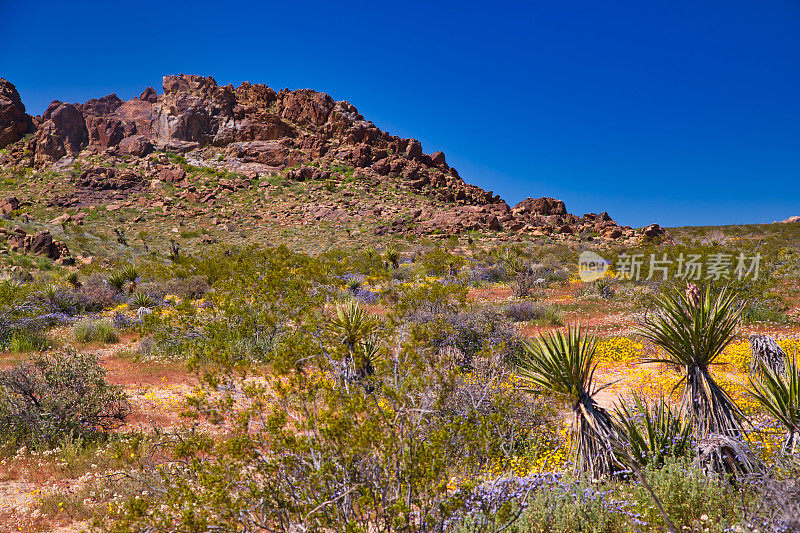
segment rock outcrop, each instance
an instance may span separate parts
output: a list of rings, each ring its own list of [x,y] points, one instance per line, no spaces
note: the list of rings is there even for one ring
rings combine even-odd
[[[10,250],[15,252],[42,255],[54,260],[58,265],[69,265],[74,264],[74,260],[70,254],[69,250],[66,244],[60,241],[53,239],[49,231],[42,231],[31,235],[27,234],[25,230],[19,227],[15,227],[10,231],[0,227],[0,237],[6,239]]]
[[[8,145],[18,141],[26,134],[31,131],[33,126],[30,118],[27,114],[16,87],[5,79],[0,78],[0,149],[4,148]]]
[[[477,229],[504,230],[568,236],[588,233],[610,239],[633,236],[633,229],[619,227],[606,213],[577,216],[568,213],[563,201],[551,198],[526,199],[512,209],[498,195],[465,182],[454,168],[449,166],[441,150],[426,155],[419,140],[398,137],[383,131],[362,116],[352,104],[309,89],[276,91],[262,84],[220,85],[211,77],[181,74],[162,78],[163,95],[149,86],[138,97],[125,102],[113,94],[78,105],[54,101],[41,117],[29,118],[13,85],[0,79],[0,144],[17,143],[6,159],[42,168],[88,149],[91,154],[143,158],[155,150],[179,153],[214,168],[252,178],[282,173],[289,179],[300,181],[327,180],[346,167],[353,176],[376,184],[387,181],[397,187],[442,203],[447,207],[377,228],[379,232],[406,231],[411,225],[426,232],[453,232]],[[156,177],[149,175],[132,179],[116,176],[85,173],[77,179],[80,187],[121,189]],[[33,138],[22,147],[21,136],[35,130]]]

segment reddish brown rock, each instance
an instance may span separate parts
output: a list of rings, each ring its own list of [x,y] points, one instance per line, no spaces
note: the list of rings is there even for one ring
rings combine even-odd
[[[148,87],[139,95],[139,100],[151,103],[156,103],[158,98],[156,91],[153,87]]]
[[[18,199],[13,196],[0,200],[0,212],[6,215],[10,214],[17,209],[18,209],[20,204]]]
[[[430,154],[430,159],[433,165],[440,167],[447,167],[446,161],[444,152],[437,151]]]
[[[287,164],[290,159],[290,153],[288,149],[278,141],[253,141],[251,142],[245,142],[235,143],[228,146],[227,153],[246,162],[256,162],[275,167],[282,167]]]
[[[140,157],[146,156],[153,151],[153,146],[147,136],[141,135],[135,135],[123,138],[119,143],[119,153],[122,155],[126,155]]]
[[[171,168],[165,169],[160,171],[158,175],[158,179],[164,182],[169,183],[177,183],[181,181],[185,176],[185,171],[181,168],[177,167],[175,168]]]
[[[666,231],[657,224],[652,224],[642,229],[641,234],[643,239],[649,240],[653,240],[659,238],[663,238],[667,235]]]
[[[74,156],[85,146],[88,140],[88,134],[82,113],[77,107],[71,104],[57,103],[57,105],[51,105],[43,116],[45,120],[36,133],[36,142],[35,163],[39,165],[56,161],[67,155]]]
[[[19,140],[34,127],[30,118],[27,114],[16,87],[5,79],[0,78],[0,150]]]
[[[49,231],[45,231],[39,232],[34,235],[27,235],[24,230],[15,228],[14,232],[8,236],[8,244],[11,251],[22,253],[31,253],[45,256],[56,261],[60,264],[73,264],[74,260],[71,256],[68,248],[65,243],[53,239]]]
[[[527,198],[512,208],[512,212],[516,215],[540,215],[547,216],[554,215],[563,216],[567,215],[566,207],[563,201],[552,198],[545,197],[535,199],[531,198]]]
[[[335,103],[329,95],[308,89],[302,89],[294,91],[283,90],[278,93],[278,99],[282,112],[282,118],[290,122],[301,125],[305,125],[320,126],[325,123],[334,107]]]

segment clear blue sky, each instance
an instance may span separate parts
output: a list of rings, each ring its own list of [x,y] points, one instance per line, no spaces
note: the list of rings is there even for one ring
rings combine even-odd
[[[618,222],[638,226],[654,221],[667,225],[769,222],[800,213],[800,4],[799,0],[726,1],[678,0],[496,2],[243,2],[123,2],[3,1],[0,23],[0,75],[16,84],[30,113],[40,114],[52,99],[77,102],[115,92],[122,98],[136,97],[147,84],[160,88],[161,75],[180,72],[213,75],[219,83],[262,82],[276,88],[313,88],[352,102],[365,117],[391,133],[420,139],[426,152],[442,150],[465,179],[502,195],[511,205],[528,196],[553,196],[563,199],[572,213],[607,210]]]

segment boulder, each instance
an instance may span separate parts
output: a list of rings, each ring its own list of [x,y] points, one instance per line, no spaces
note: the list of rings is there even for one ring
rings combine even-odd
[[[567,212],[563,201],[557,199],[546,197],[534,199],[528,198],[519,203],[511,210],[513,214],[527,216],[536,215],[549,216],[553,215],[562,216],[566,216]]]
[[[146,156],[153,151],[153,146],[147,136],[143,135],[133,135],[122,139],[119,143],[119,154],[140,157]]]
[[[227,154],[247,162],[256,162],[275,167],[282,167],[289,164],[289,150],[279,142],[275,141],[253,141],[251,142],[244,142],[234,143],[228,146]]]
[[[20,202],[16,197],[12,196],[4,199],[0,201],[0,212],[5,215],[9,215],[14,211],[19,208]]]
[[[49,231],[45,231],[39,232],[33,235],[27,235],[23,229],[19,231],[14,231],[8,238],[9,250],[24,253],[31,253],[45,256],[56,261],[60,264],[73,264],[74,260],[71,256],[68,248],[66,244],[60,241],[53,239]]]
[[[16,87],[5,79],[0,78],[0,150],[19,140],[26,134],[32,130],[33,126],[31,119],[27,114]]]
[[[662,237],[666,236],[666,231],[657,224],[654,223],[642,229],[641,234],[644,240],[651,240]]]
[[[139,95],[139,100],[151,103],[157,103],[157,95],[156,90],[152,87],[148,87]]]
[[[301,125],[320,126],[326,122],[335,105],[333,99],[327,94],[307,89],[291,91],[284,89],[277,96],[278,102],[281,109],[281,118],[295,124]]]
[[[433,165],[440,167],[447,167],[446,161],[444,152],[437,151],[430,154],[430,159]]]
[[[46,119],[36,132],[36,143],[35,162],[37,166],[56,161],[68,155],[73,157],[88,143],[88,134],[83,115],[75,105],[62,103],[55,101],[48,109],[42,117]]]

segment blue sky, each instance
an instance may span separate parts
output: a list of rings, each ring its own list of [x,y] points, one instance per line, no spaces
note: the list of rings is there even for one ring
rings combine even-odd
[[[572,213],[608,211],[619,223],[640,226],[655,221],[665,226],[769,222],[800,213],[800,2],[793,0],[735,1],[669,0],[538,2],[257,2],[55,2],[31,0],[4,5],[0,25],[0,75],[15,83],[30,113],[40,114],[52,99],[77,102],[115,92],[124,99],[136,96],[148,85],[159,87],[164,73],[212,74],[219,83],[262,82],[276,88],[313,88],[353,103],[366,118],[396,135],[420,138],[426,153],[441,149],[466,180],[498,193],[512,205],[528,196],[553,196],[563,199]]]

